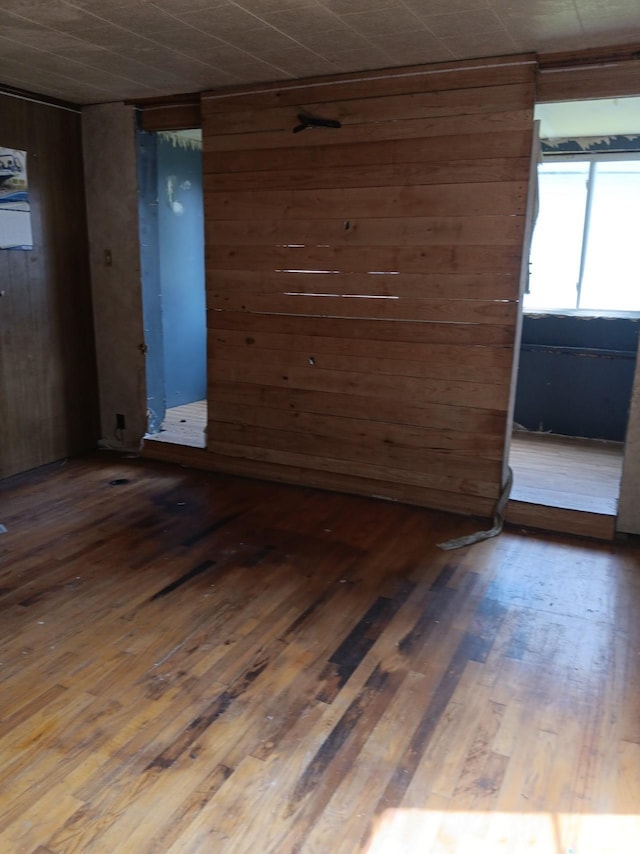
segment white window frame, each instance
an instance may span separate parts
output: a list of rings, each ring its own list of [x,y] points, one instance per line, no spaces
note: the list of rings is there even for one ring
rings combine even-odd
[[[593,177],[596,163],[607,161],[619,161],[640,160],[640,151],[618,152],[584,152],[559,153],[542,153],[539,165],[549,162],[563,162],[572,161],[589,162],[590,165],[585,206],[579,277],[576,290],[576,307],[569,309],[530,307],[523,306],[523,313],[527,315],[548,315],[594,317],[616,317],[634,319],[640,318],[640,310],[636,311],[611,310],[603,309],[585,309],[579,307],[580,296],[585,264],[589,233],[594,185]]]

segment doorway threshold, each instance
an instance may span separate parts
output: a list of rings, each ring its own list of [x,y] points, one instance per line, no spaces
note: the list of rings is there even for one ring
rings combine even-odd
[[[206,448],[205,430],[207,422],[207,404],[206,399],[166,409],[161,429],[158,433],[148,434],[144,437],[144,442],[158,442],[197,448]]]
[[[144,438],[142,448],[142,457],[203,469],[210,468],[206,448],[207,400],[202,400],[196,402],[167,409],[162,424],[162,430],[154,434],[147,434]]]
[[[508,523],[609,540],[614,538],[624,447],[622,443],[583,439],[547,434],[516,431],[512,436],[510,463],[514,473],[514,482],[505,517]]]

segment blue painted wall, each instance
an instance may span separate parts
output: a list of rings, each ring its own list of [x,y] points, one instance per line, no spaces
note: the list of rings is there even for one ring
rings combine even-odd
[[[514,420],[529,430],[540,430],[562,435],[618,441],[625,439],[638,343],[639,320],[626,318],[586,317],[554,315],[524,315]]]
[[[159,269],[162,306],[163,356],[166,407],[171,407],[204,399],[206,395],[206,330],[203,197],[202,190],[202,151],[178,146],[158,135],[157,142],[157,190]]]

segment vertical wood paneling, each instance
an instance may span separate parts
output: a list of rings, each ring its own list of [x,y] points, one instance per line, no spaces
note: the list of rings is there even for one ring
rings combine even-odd
[[[135,114],[133,107],[118,103],[93,105],[83,108],[83,149],[88,217],[89,249],[99,385],[102,442],[110,448],[137,450],[147,427],[147,411],[140,252],[137,188]],[[125,430],[115,432],[117,413],[125,416]],[[127,188],[126,192],[119,193],[119,187]]]
[[[0,250],[0,409],[3,433],[0,443],[0,477],[5,477],[94,447],[97,437],[97,398],[80,129],[80,116],[75,112],[0,94],[0,145],[26,150],[34,243],[33,251]]]
[[[217,466],[223,470],[385,496],[462,512],[488,513],[501,488],[529,182],[535,66],[531,56],[355,76],[202,98],[205,187],[209,345],[208,450]],[[300,112],[341,121],[342,128],[315,128],[292,134]]]

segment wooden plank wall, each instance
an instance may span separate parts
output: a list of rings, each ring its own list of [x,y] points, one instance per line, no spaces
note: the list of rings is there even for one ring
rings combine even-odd
[[[380,496],[463,513],[491,514],[501,488],[532,139],[535,63],[530,55],[358,75],[202,98],[209,354],[208,451],[220,470]],[[300,111],[342,122],[341,129],[317,128],[291,133]]]
[[[569,100],[580,100],[600,98],[614,98],[639,95],[640,89],[640,44],[633,44],[596,48],[580,51],[539,55],[536,90],[536,101],[540,103]]]
[[[0,94],[0,145],[27,151],[27,168],[32,209],[33,250],[0,250],[0,413],[2,432],[0,440],[0,477],[5,477],[95,447],[98,436],[97,388],[83,180],[80,112],[43,103],[43,99]]]
[[[126,103],[136,105],[139,112],[139,122],[141,129],[148,131],[156,131],[198,128],[201,126],[200,105],[200,93],[193,93],[162,98],[156,98]]]

